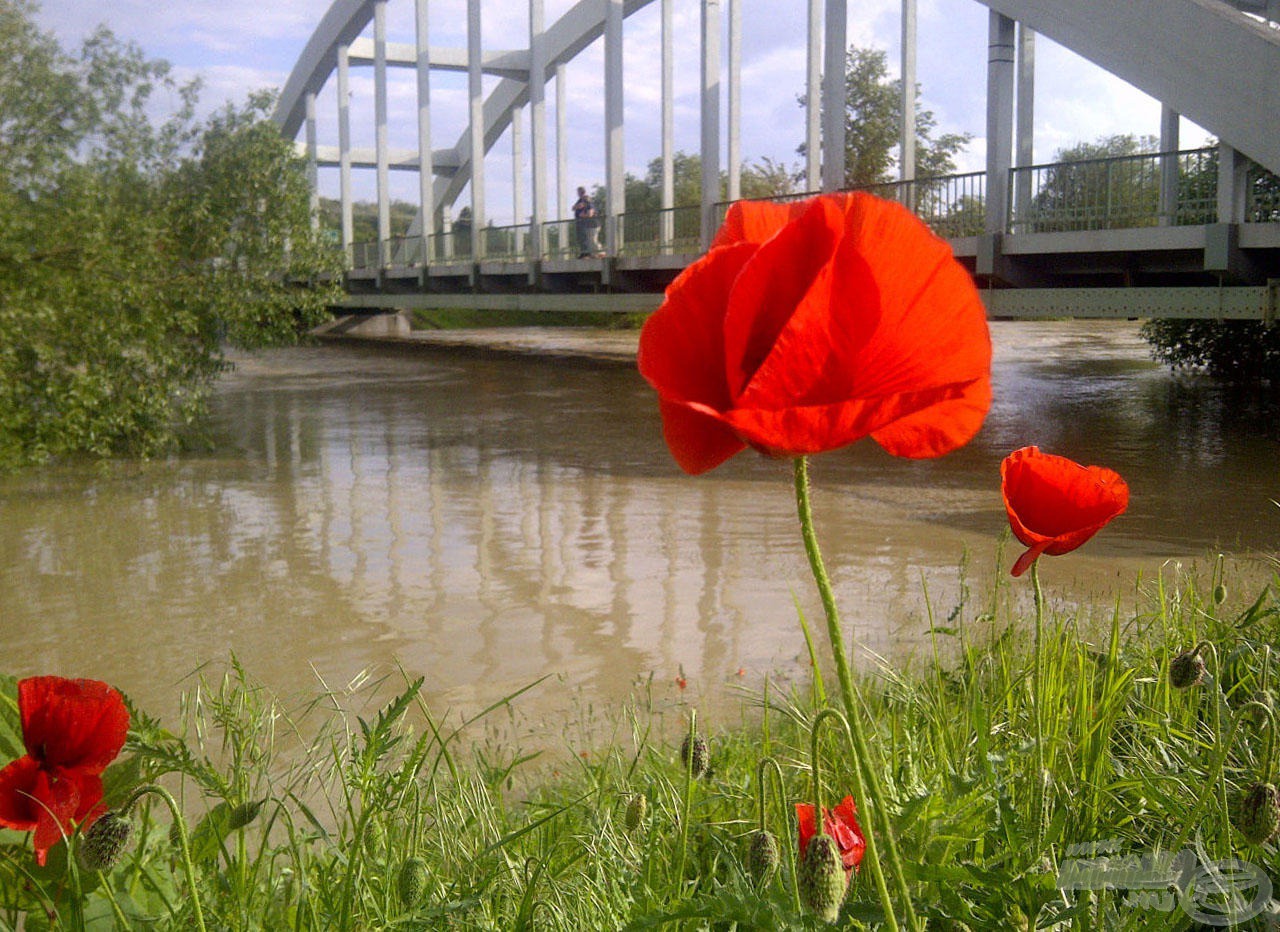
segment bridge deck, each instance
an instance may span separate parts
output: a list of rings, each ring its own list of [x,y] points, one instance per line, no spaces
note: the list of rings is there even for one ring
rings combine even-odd
[[[1219,177],[1212,148],[1016,168],[1010,181],[1012,210],[990,231],[982,172],[871,186],[862,189],[906,203],[949,244],[986,295],[993,316],[1146,316],[1274,318],[1276,280],[1280,280],[1280,178],[1254,168],[1241,188],[1226,198],[1218,188],[1235,182]],[[645,311],[657,306],[663,289],[698,253],[699,207],[663,209],[611,216],[613,255],[579,259],[572,221],[482,229],[477,237],[465,226],[430,237],[401,237],[378,243],[356,243],[348,256],[346,309],[367,311],[416,307]],[[1175,172],[1179,192],[1172,200],[1158,193],[1161,172]],[[716,219],[722,219],[729,204],[719,204]]]

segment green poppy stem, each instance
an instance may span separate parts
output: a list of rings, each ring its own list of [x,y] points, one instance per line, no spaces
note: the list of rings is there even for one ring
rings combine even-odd
[[[120,807],[120,811],[128,813],[141,797],[148,794],[159,796],[169,809],[177,830],[182,861],[189,888],[189,893],[197,929],[201,932],[205,932],[206,927],[200,902],[199,894],[186,825],[178,804],[168,791],[156,784],[147,784],[136,788]]]
[[[686,743],[690,751],[684,762],[684,777],[680,825],[679,860],[676,880],[679,888],[683,888],[688,838],[688,823],[690,818],[693,777],[693,744],[697,734],[696,727],[696,709],[691,708]]]
[[[794,484],[804,546],[825,612],[829,640],[835,664],[855,758],[855,790],[860,793],[868,814],[864,831],[866,854],[870,859],[873,878],[880,877],[881,866],[877,855],[876,832],[882,831],[889,862],[888,866],[913,932],[920,932],[921,926],[915,913],[897,849],[888,808],[870,757],[860,714],[860,701],[845,648],[844,636],[832,587],[822,558],[815,531],[810,501],[807,456],[794,458]],[[882,883],[876,883],[890,928],[897,928],[894,910]],[[872,827],[876,819],[880,820],[879,828]],[[815,816],[821,820],[820,809]]]
[[[1043,729],[1043,637],[1045,602],[1038,570],[1038,559],[1032,563],[1030,570],[1034,596],[1035,614],[1033,668],[1033,699],[1032,712],[1036,758],[1036,769],[1033,798],[1037,851],[1043,845],[1045,821],[1045,755]]]
[[[762,833],[767,831],[767,796],[766,775],[769,770],[773,771],[775,778],[776,802],[785,809],[786,801],[786,790],[782,768],[772,756],[764,756],[757,764],[757,786],[759,813],[759,823],[758,830]],[[802,908],[800,899],[797,872],[795,842],[794,837],[784,832],[784,842],[788,847],[789,856],[785,859],[789,865],[790,884],[794,908],[798,915]]]

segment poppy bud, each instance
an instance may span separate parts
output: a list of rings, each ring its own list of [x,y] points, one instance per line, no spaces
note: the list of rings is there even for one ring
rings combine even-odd
[[[797,879],[801,898],[805,906],[823,921],[833,923],[837,920],[846,889],[846,876],[837,844],[831,836],[823,834],[814,837],[810,842],[800,862]]]
[[[1206,676],[1207,666],[1197,651],[1185,651],[1174,657],[1169,666],[1169,679],[1170,685],[1177,689],[1186,689],[1201,684]]]
[[[245,827],[255,819],[263,807],[265,800],[241,803],[233,807],[230,811],[228,824],[230,830],[236,830]]]
[[[404,861],[400,868],[397,879],[397,887],[399,896],[403,905],[407,908],[412,908],[420,901],[426,889],[427,875],[427,869],[425,861],[419,857],[410,857]]]
[[[109,810],[96,820],[85,833],[76,851],[78,863],[83,870],[93,872],[108,870],[118,863],[132,833],[132,823],[128,818],[113,810]]]
[[[693,735],[686,735],[681,748],[681,761],[690,772],[693,779],[697,779],[704,775],[707,770],[709,754],[707,743],[701,736]]]
[[[628,804],[625,815],[625,826],[628,832],[635,832],[643,822],[647,811],[647,798],[642,794],[634,794]]]
[[[779,848],[777,840],[774,835],[766,830],[753,832],[750,842],[747,863],[748,873],[757,885],[763,887],[769,882],[778,866],[779,860]]]
[[[1241,834],[1252,844],[1262,845],[1274,838],[1280,831],[1280,791],[1271,783],[1255,782],[1245,791],[1239,802],[1234,822]]]
[[[1214,589],[1212,594],[1214,605],[1220,605],[1225,601],[1227,594],[1226,587],[1222,584],[1218,584]]]

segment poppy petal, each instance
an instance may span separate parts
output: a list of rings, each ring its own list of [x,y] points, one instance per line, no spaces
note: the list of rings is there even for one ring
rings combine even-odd
[[[36,780],[40,772],[40,763],[29,756],[24,756],[11,762],[0,771],[0,826],[20,831],[30,831],[36,828],[36,815],[33,805]]]
[[[687,474],[698,475],[716,467],[745,448],[745,444],[734,431],[729,428],[707,408],[659,398],[664,438],[674,459]]]
[[[756,251],[755,245],[744,244],[712,251],[689,267],[668,287],[664,303],[646,320],[640,337],[637,361],[639,371],[664,399],[676,401],[696,401],[718,410],[727,409],[731,403],[724,372],[724,318],[732,285],[744,265]]]
[[[787,203],[780,203],[768,201],[738,201],[730,205],[725,218],[712,243],[712,248],[746,242],[760,244],[769,239],[787,224],[805,211],[814,199],[808,199]]]
[[[1031,566],[1045,551],[1047,544],[1041,543],[1031,547],[1019,556],[1011,570],[1011,575],[1016,578],[1024,574]]]
[[[35,788],[36,825],[33,840],[37,863],[42,866],[46,863],[47,851],[73,831],[73,820],[80,805],[79,785],[75,779],[55,779],[50,781],[46,772],[42,770],[38,776]]]
[[[129,717],[121,695],[102,681],[45,676],[24,679],[18,683],[19,705],[25,746],[29,754],[47,768],[78,769],[99,774],[121,751],[128,732]]]
[[[968,385],[940,387],[923,391],[892,394],[884,397],[855,399],[835,404],[806,407],[793,407],[776,410],[733,409],[723,415],[724,420],[746,440],[756,446],[779,454],[804,455],[838,448],[856,441],[907,417],[963,398]]]
[[[725,370],[731,395],[736,401],[765,360],[775,352],[775,341],[812,291],[818,292],[810,304],[825,308],[831,287],[823,287],[822,273],[834,255],[842,232],[840,214],[825,200],[817,200],[800,217],[759,247],[734,281],[724,318]],[[819,327],[806,334],[808,344],[822,341],[825,336]]]
[[[805,853],[809,843],[816,833],[817,829],[814,808],[812,804],[799,803],[795,805],[798,827],[798,849],[801,856]]]
[[[1031,549],[1018,560],[1013,569],[1014,575],[1019,575],[1042,553],[1061,555],[1076,549],[1127,508],[1129,493],[1127,483],[1115,472],[1104,467],[1081,465],[1065,457],[1042,453],[1037,447],[1029,446],[1013,452],[1001,463],[1001,489],[1011,529],[1018,540]]]
[[[932,458],[941,456],[964,445],[978,433],[990,408],[992,396],[990,379],[979,379],[964,386],[959,396],[942,401],[896,420],[885,427],[870,433],[872,437],[885,451],[893,455],[908,458]]]

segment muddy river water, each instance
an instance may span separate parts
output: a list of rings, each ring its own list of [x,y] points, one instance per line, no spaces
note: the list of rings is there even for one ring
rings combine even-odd
[[[821,614],[800,546],[788,464],[745,453],[703,478],[681,475],[663,445],[654,395],[630,366],[577,365],[567,361],[317,345],[240,358],[218,387],[212,452],[142,464],[48,468],[0,479],[0,669],[20,675],[50,672],[107,679],[164,714],[197,666],[236,654],[252,674],[282,693],[306,693],[318,680],[340,685],[365,669],[423,675],[433,704],[472,709],[547,673],[555,675],[526,700],[551,711],[572,693],[589,701],[616,699],[652,673],[655,689],[672,690],[682,670],[692,694],[804,671],[796,604],[815,622]],[[1136,579],[1152,579],[1169,560],[1200,563],[1218,549],[1246,562],[1280,544],[1280,419],[1254,402],[1233,397],[1202,380],[1175,377],[1149,360],[1135,323],[995,323],[995,404],[978,439],[952,456],[933,462],[897,461],[869,442],[813,460],[818,529],[846,620],[867,650],[898,657],[918,643],[926,622],[925,587],[938,614],[949,615],[963,594],[959,565],[968,560],[969,615],[1016,553],[993,563],[1005,521],[999,493],[999,461],[1025,443],[1119,470],[1133,489],[1130,511],[1077,553],[1043,561],[1049,597],[1079,605],[1133,604]]]

